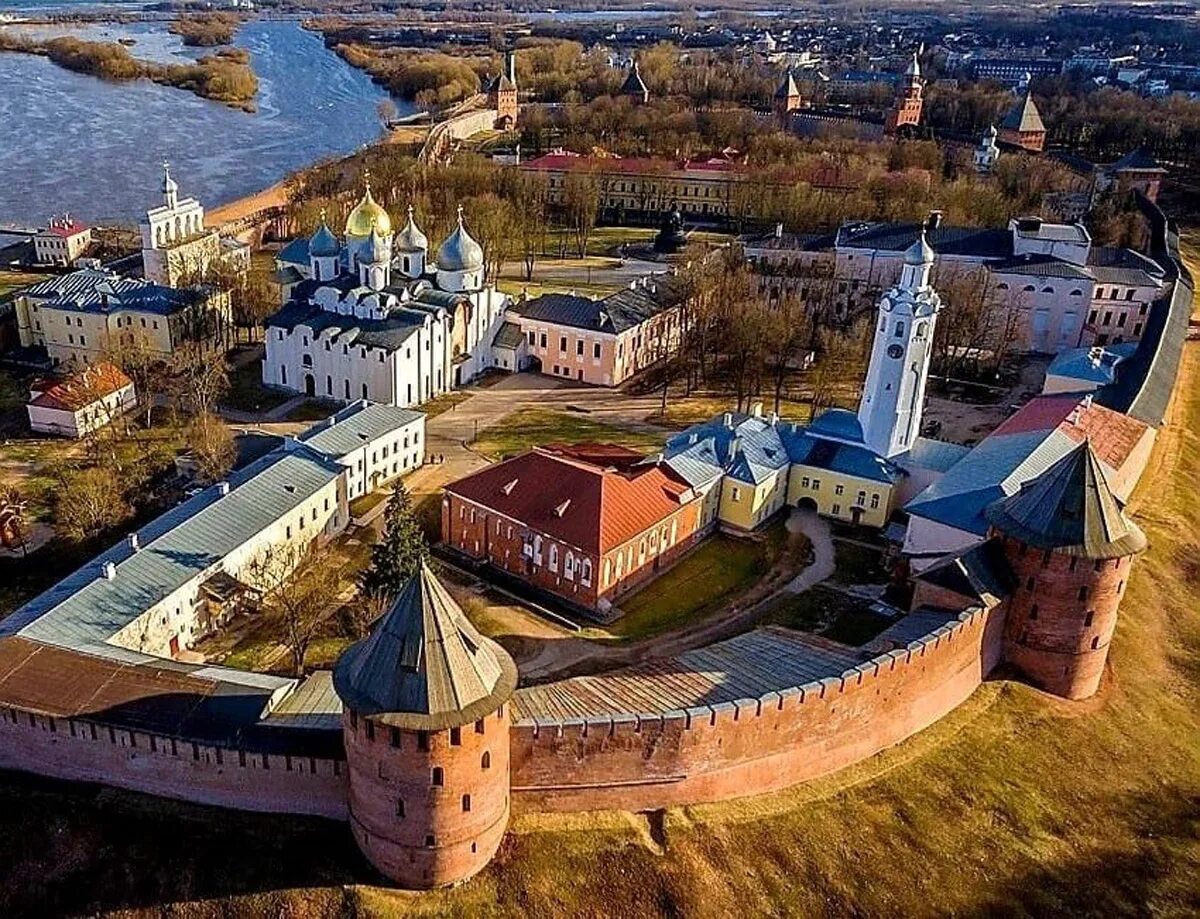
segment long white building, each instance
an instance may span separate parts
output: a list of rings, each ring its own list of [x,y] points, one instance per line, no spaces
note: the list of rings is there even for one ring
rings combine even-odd
[[[485,281],[483,250],[466,230],[460,208],[457,228],[439,247],[434,264],[428,259],[428,240],[416,224],[410,207],[406,226],[394,235],[388,212],[374,200],[368,184],[364,197],[349,215],[341,243],[324,221],[311,238],[293,241],[277,258],[278,275],[287,303],[268,321],[263,378],[266,385],[339,401],[362,399],[400,406],[412,406],[464,384],[497,362],[491,346],[503,323],[508,298]]]

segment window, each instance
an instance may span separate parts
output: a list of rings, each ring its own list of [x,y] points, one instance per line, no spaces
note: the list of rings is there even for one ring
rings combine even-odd
[[[482,754],[481,761],[481,767],[484,771],[490,769],[491,763],[490,751],[486,751]]]
[[[462,794],[462,809],[463,813],[471,811],[471,798],[470,794]]]
[[[895,325],[894,332],[894,337],[901,337],[904,335],[905,327],[903,321],[897,321]]]
[[[1085,616],[1084,625],[1089,627],[1093,625],[1094,617],[1094,611],[1088,610]]]
[[[837,483],[834,490],[835,495],[841,496],[844,492],[844,485],[840,483]]]
[[[434,835],[428,834],[425,838],[425,846],[428,848],[433,848],[436,844]]]
[[[578,339],[576,345],[577,343],[576,352],[577,356],[582,357],[584,353],[584,342],[582,339]]]
[[[1078,599],[1081,601],[1086,601],[1088,596],[1088,588],[1085,586],[1080,586],[1078,593]]]
[[[544,350],[547,346],[547,333],[543,332],[540,337],[540,347]]]
[[[417,738],[419,751],[428,752],[429,748],[429,736],[427,731],[419,731]]]
[[[599,360],[601,356],[601,346],[599,342],[595,342],[593,345],[593,359]]]
[[[450,731],[450,746],[457,746],[461,745],[461,727],[453,727]]]
[[[865,490],[859,490],[857,497],[857,505],[861,507],[865,506],[866,500],[866,494]]]
[[[436,787],[440,787],[444,785],[444,772],[442,767],[433,767],[431,777],[431,784]]]
[[[1037,620],[1038,618],[1039,608],[1037,604],[1033,604],[1030,608],[1030,612],[1029,617],[1032,620]]]
[[[485,730],[485,724],[483,718],[475,721],[474,725],[474,729],[475,733],[480,735],[484,734]]]
[[[567,349],[567,336],[560,336],[560,348],[559,346],[560,353],[566,353]]]
[[[740,489],[736,486],[732,488],[731,500],[734,502],[739,502],[741,499]]]
[[[396,805],[396,814],[397,819],[405,819],[405,803],[402,798],[397,800]]]

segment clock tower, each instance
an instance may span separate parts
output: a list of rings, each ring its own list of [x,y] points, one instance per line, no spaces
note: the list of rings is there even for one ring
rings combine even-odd
[[[900,282],[883,296],[880,302],[872,352],[858,414],[867,446],[880,455],[890,457],[908,451],[919,434],[936,317],[941,307],[940,297],[930,285],[930,275],[934,260],[934,252],[927,242],[923,227],[917,240],[905,253]]]

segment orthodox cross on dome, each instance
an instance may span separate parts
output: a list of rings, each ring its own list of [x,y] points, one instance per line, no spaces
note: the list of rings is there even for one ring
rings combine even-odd
[[[363,169],[363,181],[365,190],[369,195],[371,184],[371,173],[369,167]]]
[[[459,226],[462,227],[464,224],[464,210],[461,202],[457,207],[457,218]]]

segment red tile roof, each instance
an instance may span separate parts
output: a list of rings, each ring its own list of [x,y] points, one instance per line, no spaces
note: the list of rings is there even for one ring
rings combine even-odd
[[[47,228],[46,232],[64,238],[76,235],[88,230],[88,225],[76,221],[71,221],[70,223],[54,222]]]
[[[1059,394],[1035,397],[996,429],[991,436],[999,436],[1057,429],[1077,442],[1089,441],[1096,455],[1111,468],[1119,470],[1150,429],[1147,425],[1130,416],[1111,410],[1080,394]]]
[[[607,444],[581,444],[568,447],[537,448],[458,480],[445,488],[447,492],[509,517],[541,533],[588,552],[602,554],[639,536],[697,497],[693,491],[666,466],[649,462],[637,465],[638,454]]]
[[[131,381],[119,368],[109,362],[100,362],[72,375],[39,389],[39,393],[29,404],[36,407],[75,412],[130,385]]]

